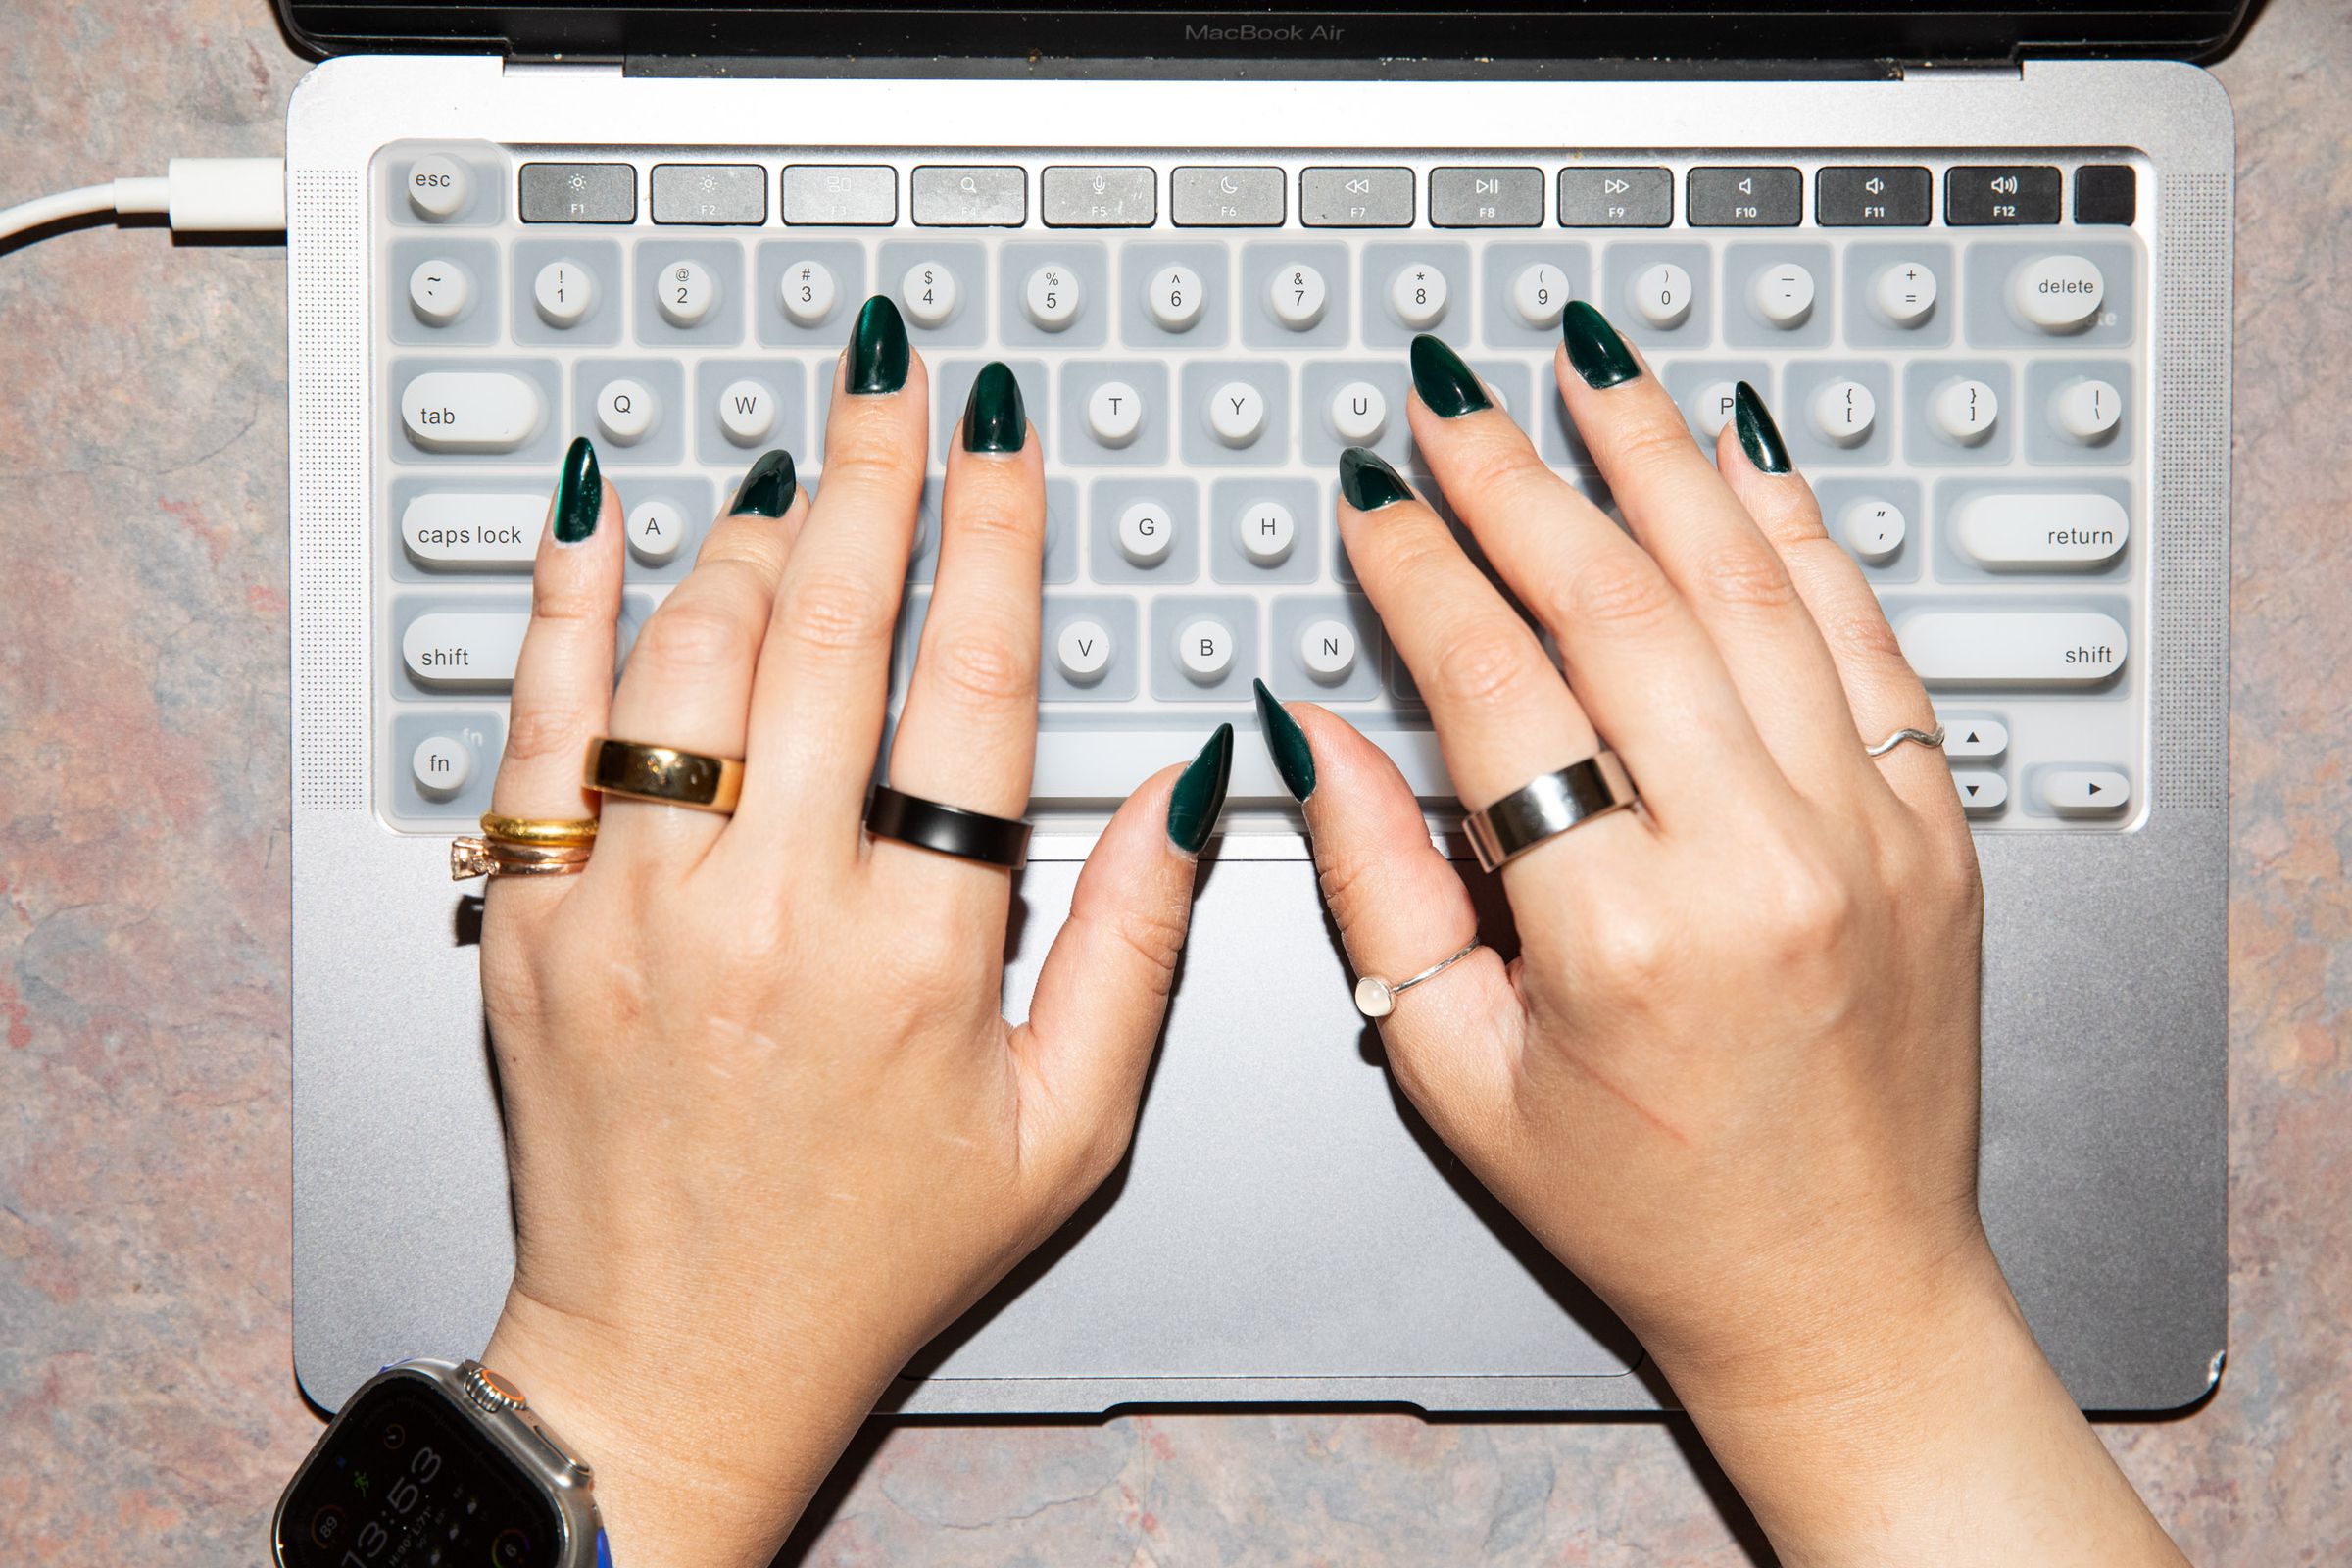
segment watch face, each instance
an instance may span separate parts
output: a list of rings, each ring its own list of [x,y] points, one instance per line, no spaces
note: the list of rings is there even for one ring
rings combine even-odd
[[[449,1396],[422,1376],[390,1377],[358,1396],[341,1414],[286,1501],[277,1527],[280,1560],[297,1568],[557,1568],[561,1530],[553,1505],[522,1469],[454,1406]]]

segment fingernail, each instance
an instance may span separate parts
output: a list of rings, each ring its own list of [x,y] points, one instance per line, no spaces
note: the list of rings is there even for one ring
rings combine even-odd
[[[1342,453],[1339,463],[1340,485],[1344,496],[1349,505],[1359,511],[1373,511],[1412,497],[1412,490],[1388,463],[1366,447],[1349,447]]]
[[[1752,464],[1763,473],[1777,475],[1792,472],[1792,464],[1777,425],[1760,397],[1749,383],[1742,380],[1737,384],[1734,401],[1733,419],[1738,440]]]
[[[729,508],[730,515],[756,515],[767,518],[780,518],[791,505],[797,491],[797,478],[794,461],[788,452],[774,448],[762,454],[747,470]]]
[[[906,326],[897,306],[886,296],[878,295],[869,298],[859,311],[851,339],[846,390],[857,395],[894,394],[903,388],[908,374],[909,351]]]
[[[1302,803],[1311,795],[1317,781],[1312,755],[1302,728],[1261,680],[1252,680],[1262,733],[1278,774],[1295,799]]]
[[[1027,420],[1019,386],[1012,372],[1001,362],[993,361],[983,367],[972,385],[964,416],[963,448],[969,454],[1010,454],[1019,452],[1024,445]]]
[[[603,487],[600,467],[592,442],[584,436],[575,438],[566,452],[556,493],[552,524],[557,542],[567,545],[584,542],[592,536],[600,520],[603,503]]]
[[[1167,826],[1168,837],[1176,849],[1189,857],[1200,854],[1214,830],[1225,800],[1233,754],[1233,725],[1224,722],[1218,728],[1174,785],[1170,800]]]
[[[1408,353],[1415,389],[1424,404],[1440,417],[1450,418],[1492,408],[1492,404],[1474,372],[1447,344],[1430,333],[1414,336]]]
[[[1596,309],[1582,299],[1570,301],[1563,312],[1563,341],[1572,366],[1589,386],[1604,390],[1639,377],[1640,368],[1627,344]]]

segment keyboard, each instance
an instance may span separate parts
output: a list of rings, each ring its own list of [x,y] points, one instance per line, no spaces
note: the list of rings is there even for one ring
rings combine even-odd
[[[2067,149],[1761,155],[1245,155],[938,153],[535,146],[435,141],[386,145],[370,166],[377,439],[373,798],[391,829],[441,834],[485,810],[551,479],[570,436],[591,435],[627,515],[623,643],[687,570],[714,512],[760,450],[785,446],[817,491],[834,360],[864,296],[892,295],[932,370],[932,466],[901,625],[892,706],[901,699],[938,558],[938,467],[974,374],[992,358],[1012,367],[1048,452],[1048,515],[1035,811],[1044,822],[1089,820],[1225,718],[1249,727],[1251,678],[1344,713],[1394,756],[1438,823],[1458,809],[1418,693],[1354,581],[1334,524],[1336,457],[1349,444],[1377,449],[1444,506],[1408,435],[1406,344],[1428,330],[1460,350],[1559,472],[1609,505],[1551,381],[1562,304],[1588,297],[1642,347],[1710,451],[1741,378],[1764,393],[1836,538],[1860,563],[1936,702],[1956,791],[1985,831],[2116,832],[2137,819],[2147,769],[2148,274],[2136,161]],[[1296,817],[1269,765],[1249,746],[1238,753],[1228,832],[1296,831]]]

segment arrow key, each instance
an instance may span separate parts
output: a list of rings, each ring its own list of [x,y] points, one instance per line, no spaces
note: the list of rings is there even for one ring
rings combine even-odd
[[[1997,758],[2005,753],[2009,741],[2008,730],[1999,720],[1982,717],[1964,718],[1940,716],[1945,732],[1944,750],[1948,759],[1965,760]]]
[[[2109,768],[2060,768],[2043,773],[2039,784],[2042,804],[2060,816],[2105,816],[2124,809],[2131,801],[2130,777],[2120,770]]]
[[[2006,805],[2007,787],[2003,777],[1997,770],[1954,769],[1952,776],[1966,813],[1972,817],[1998,814]]]

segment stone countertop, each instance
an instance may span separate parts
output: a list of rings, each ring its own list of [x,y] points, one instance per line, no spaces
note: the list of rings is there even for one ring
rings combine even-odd
[[[0,256],[0,1083],[10,1117],[0,1144],[0,1562],[256,1562],[274,1495],[318,1429],[290,1376],[286,439],[282,250],[173,243],[158,230],[90,227]],[[2352,479],[2336,456],[2352,430],[2352,13],[2334,0],[2278,0],[2219,73],[2238,111],[2231,991],[2231,1358],[2219,1394],[2192,1416],[2103,1428],[2128,1471],[2195,1560],[2274,1564],[2352,1561]],[[894,1427],[861,1439],[805,1528],[799,1560],[812,1565],[1601,1564],[1741,1564],[1745,1515],[1686,1426],[1673,1421],[1433,1422],[1402,1414],[1163,1415],[1096,1424]],[[167,155],[271,153],[301,64],[263,0],[17,0],[0,59],[0,201],[160,168]]]

